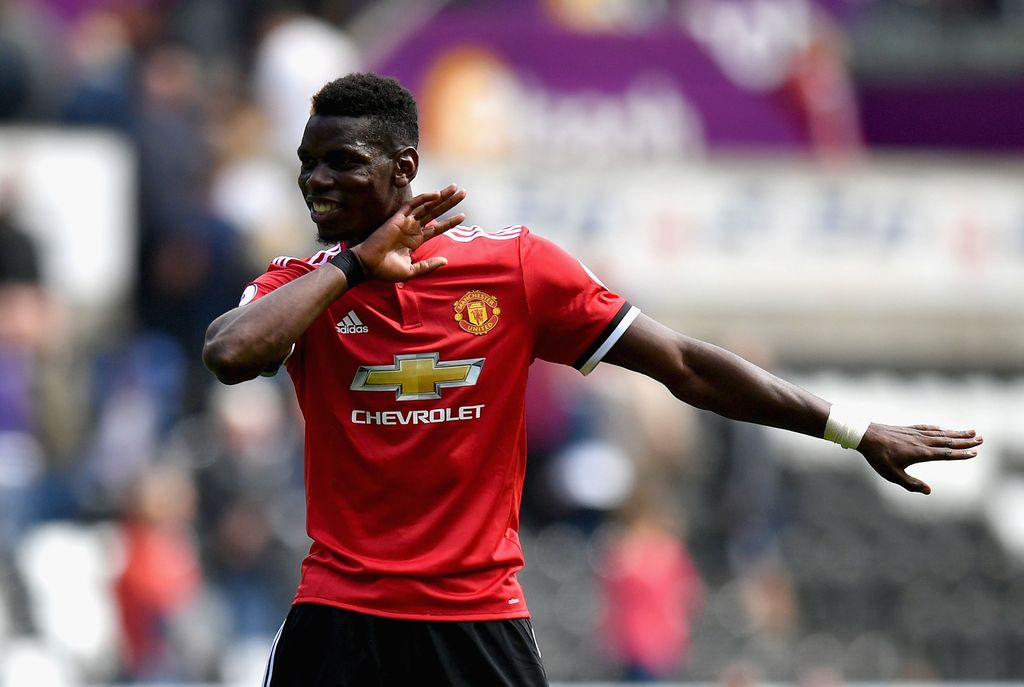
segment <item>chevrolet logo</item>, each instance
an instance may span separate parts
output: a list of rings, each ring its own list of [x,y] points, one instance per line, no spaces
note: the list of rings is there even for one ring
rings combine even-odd
[[[484,358],[476,358],[440,362],[438,352],[394,355],[394,365],[365,365],[358,368],[350,388],[357,391],[394,391],[398,401],[411,400],[439,399],[443,388],[458,387],[475,385],[482,369]]]

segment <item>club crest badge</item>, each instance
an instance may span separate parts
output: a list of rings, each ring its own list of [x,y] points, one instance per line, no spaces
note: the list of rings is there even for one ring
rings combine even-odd
[[[486,334],[495,328],[498,322],[501,311],[496,298],[479,290],[472,290],[454,302],[455,313],[454,317],[462,330],[478,336]]]

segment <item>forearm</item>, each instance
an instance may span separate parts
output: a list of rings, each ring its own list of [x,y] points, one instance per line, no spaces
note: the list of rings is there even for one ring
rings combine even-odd
[[[689,404],[733,419],[781,428],[817,437],[822,437],[830,405],[816,396],[717,346],[680,334],[650,318],[641,314],[606,356],[604,361],[633,370],[661,382],[679,399]]]
[[[829,403],[806,390],[782,379],[730,352],[708,343],[679,336],[679,365],[672,376],[665,380],[666,385],[676,397],[692,405],[732,419],[785,429],[817,437],[822,437],[829,410]]]
[[[288,355],[292,345],[325,310],[348,289],[348,283],[344,273],[330,264],[325,266],[284,285],[255,302],[228,311],[212,322],[207,331],[203,352],[204,363],[222,382],[232,384],[254,378],[263,370],[278,364]]]

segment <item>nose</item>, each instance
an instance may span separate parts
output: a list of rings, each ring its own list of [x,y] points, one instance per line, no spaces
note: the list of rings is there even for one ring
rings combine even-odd
[[[315,165],[306,180],[306,184],[308,188],[323,188],[333,185],[333,179],[327,165],[321,163]]]

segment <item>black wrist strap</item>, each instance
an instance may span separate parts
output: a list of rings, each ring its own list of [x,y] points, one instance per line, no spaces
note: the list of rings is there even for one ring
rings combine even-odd
[[[366,275],[364,267],[356,255],[349,248],[342,251],[337,255],[330,259],[330,262],[337,267],[345,274],[348,284],[348,288],[352,288],[366,280]]]

